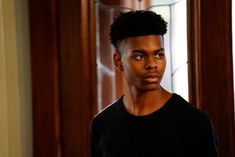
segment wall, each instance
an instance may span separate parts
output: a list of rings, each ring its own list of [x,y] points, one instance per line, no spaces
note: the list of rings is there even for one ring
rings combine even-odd
[[[32,133],[31,118],[31,91],[29,50],[28,27],[27,10],[27,5],[26,0],[17,1],[11,0],[0,0],[0,140],[0,157],[32,157]]]
[[[235,18],[234,20],[235,14],[235,1],[233,0],[232,1],[232,35],[233,41],[232,39],[233,44],[232,42],[233,46],[233,63],[235,63]],[[235,64],[233,64],[233,82],[235,82],[235,68]],[[234,84],[234,99],[235,97],[235,83]],[[235,104],[235,98],[234,100],[234,106]]]

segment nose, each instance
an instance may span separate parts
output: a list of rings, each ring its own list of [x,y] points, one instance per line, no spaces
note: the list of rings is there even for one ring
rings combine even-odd
[[[147,57],[145,66],[146,70],[148,70],[157,69],[157,61],[155,57]]]

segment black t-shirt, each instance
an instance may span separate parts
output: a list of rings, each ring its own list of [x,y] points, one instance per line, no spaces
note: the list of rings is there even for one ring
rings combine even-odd
[[[90,151],[91,157],[217,157],[217,142],[213,127],[211,122],[207,115],[203,112],[191,105],[177,94],[173,94],[163,107],[156,111],[146,116],[134,116],[130,114],[125,110],[122,97],[118,100],[106,108],[92,119],[90,131]]]

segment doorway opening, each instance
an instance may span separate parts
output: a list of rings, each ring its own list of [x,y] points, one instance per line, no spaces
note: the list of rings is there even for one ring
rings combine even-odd
[[[187,100],[189,99],[188,88],[188,66],[187,43],[187,9],[186,0],[144,0],[132,1],[134,0],[116,1],[100,0],[96,2],[96,37],[97,55],[97,77],[98,109],[99,111],[115,100],[122,95],[123,89],[124,87],[122,75],[116,71],[112,61],[112,54],[114,50],[109,40],[109,27],[112,22],[113,18],[121,12],[125,12],[131,10],[139,10],[139,9],[155,11],[157,14],[161,14],[168,24],[168,30],[164,38],[165,47],[167,60],[167,65],[164,77],[161,84],[164,88],[171,92],[177,93]]]

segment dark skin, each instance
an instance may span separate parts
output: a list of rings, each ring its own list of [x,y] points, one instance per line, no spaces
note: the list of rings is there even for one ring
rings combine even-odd
[[[164,41],[162,35],[145,35],[147,36],[130,37],[121,41],[118,48],[113,56],[113,60],[115,65],[117,69],[123,73],[125,79],[127,84],[123,99],[126,110],[131,114],[137,116],[142,116],[147,115],[161,108],[171,96],[172,94],[167,91],[161,87],[160,83],[163,77],[165,70],[166,65],[166,61],[164,47]]]

